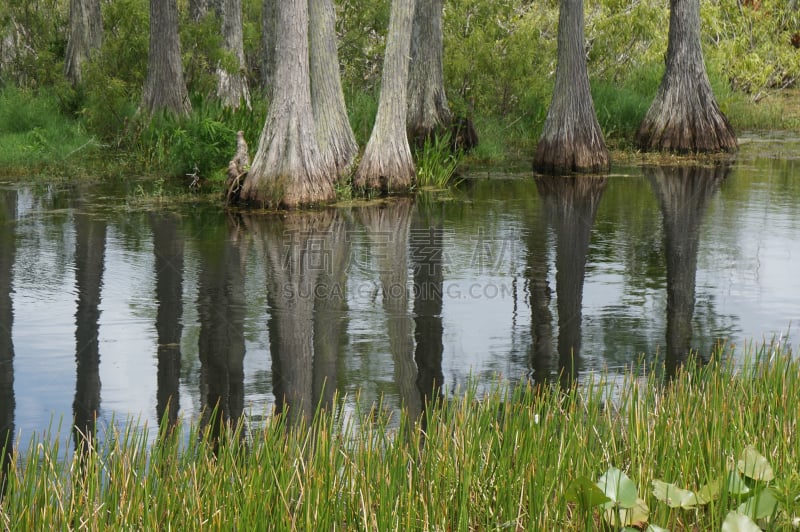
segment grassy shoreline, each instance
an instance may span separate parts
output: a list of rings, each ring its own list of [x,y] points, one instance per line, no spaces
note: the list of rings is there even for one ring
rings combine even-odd
[[[734,475],[737,457],[752,451],[769,462],[775,479],[744,480],[752,493],[768,493],[779,503],[768,527],[781,530],[796,528],[800,517],[800,448],[797,444],[797,399],[800,395],[800,363],[786,347],[768,346],[746,357],[743,367],[720,361],[701,367],[691,365],[665,385],[654,371],[632,368],[612,395],[607,374],[568,390],[497,387],[485,396],[472,391],[430,409],[424,422],[395,419],[376,406],[350,417],[320,412],[307,428],[290,426],[285,415],[269,415],[263,427],[245,434],[240,429],[224,431],[218,446],[212,443],[206,430],[180,425],[148,449],[147,437],[130,425],[103,444],[67,461],[58,444],[34,440],[10,467],[6,496],[0,505],[0,527],[11,530],[46,529],[313,529],[494,529],[581,530],[600,525],[603,511],[581,499],[582,490],[611,468],[620,468],[633,482],[637,495],[649,509],[647,523],[672,530],[718,529],[747,498],[728,481],[706,503],[689,508],[672,508],[654,495],[652,480],[659,480],[693,491]]]

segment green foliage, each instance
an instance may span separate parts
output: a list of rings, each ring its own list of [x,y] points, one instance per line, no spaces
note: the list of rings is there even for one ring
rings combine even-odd
[[[0,157],[0,167],[19,168],[61,163],[72,157],[85,157],[96,149],[99,144],[74,121],[60,112],[59,100],[49,91],[35,91],[21,89],[7,88],[0,90]]]
[[[380,85],[386,34],[388,30],[390,3],[359,0],[336,0],[336,24],[339,58],[343,68],[342,76],[344,85],[358,91],[372,92]]]
[[[63,60],[66,44],[67,3],[63,0],[5,0],[0,7],[0,49],[2,56],[0,67],[0,85],[9,84],[24,88],[46,87],[58,82],[62,78]]]
[[[415,152],[415,158],[417,177],[417,185],[421,187],[432,187],[440,189],[444,189],[451,185],[457,184],[456,171],[463,157],[463,153],[459,151],[453,152],[450,133],[426,139],[423,147]]]

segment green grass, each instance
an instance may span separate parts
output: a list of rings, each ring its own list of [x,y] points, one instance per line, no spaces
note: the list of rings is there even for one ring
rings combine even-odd
[[[469,389],[463,397],[446,401],[428,413],[427,428],[404,417],[394,418],[379,405],[348,415],[319,412],[308,428],[289,426],[284,415],[268,416],[263,427],[225,431],[216,453],[208,435],[195,427],[179,426],[148,449],[145,436],[132,425],[109,436],[109,441],[88,449],[83,458],[67,459],[54,438],[31,442],[12,466],[8,489],[0,511],[0,527],[12,530],[51,529],[278,529],[462,530],[475,529],[583,530],[600,524],[601,511],[576,504],[574,483],[585,477],[593,481],[621,469],[649,508],[649,523],[673,530],[719,529],[728,514],[742,502],[730,489],[722,489],[714,501],[695,509],[672,508],[655,497],[650,483],[656,479],[694,490],[727,474],[750,445],[768,460],[776,475],[768,487],[782,503],[771,525],[784,530],[800,515],[800,448],[797,444],[797,399],[800,395],[800,364],[786,349],[768,345],[750,357],[743,368],[719,361],[702,368],[691,366],[665,386],[655,372],[637,370],[617,379],[597,374],[571,390],[496,387],[486,395]]]
[[[90,134],[86,133],[77,121],[62,114],[58,99],[52,94],[46,91],[35,93],[31,91],[11,88],[0,89],[0,166],[4,172],[63,164],[67,164],[92,155],[100,145]]]

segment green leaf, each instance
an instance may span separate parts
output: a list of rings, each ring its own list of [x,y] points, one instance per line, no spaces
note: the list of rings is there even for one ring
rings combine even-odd
[[[607,509],[615,503],[624,508],[632,508],[637,504],[638,492],[636,486],[630,478],[623,472],[615,467],[611,467],[598,481],[595,485],[609,498],[611,502],[606,504]]]
[[[565,495],[567,501],[574,502],[585,508],[589,508],[605,504],[611,500],[604,494],[602,490],[589,479],[585,477],[580,477],[573,480],[567,488]]]
[[[720,493],[721,483],[720,479],[716,479],[700,488],[697,493],[698,503],[700,505],[704,505],[718,498]]]
[[[652,480],[653,491],[653,495],[659,500],[666,503],[671,508],[683,508],[687,509],[692,508],[702,503],[694,492],[680,488],[672,484],[657,480]]]
[[[639,528],[646,522],[649,516],[649,508],[643,499],[637,498],[632,506],[628,508],[618,507],[610,507],[605,510],[604,515],[605,520],[611,525],[615,527],[622,527],[631,526]]]
[[[653,524],[651,524],[643,531],[646,532],[669,532],[669,530]]]
[[[769,482],[774,479],[774,473],[772,468],[767,459],[751,446],[749,446],[743,450],[737,463],[737,467],[740,472],[747,477],[759,481]]]
[[[754,520],[762,519],[773,515],[778,508],[779,502],[771,489],[765,489],[755,493],[737,508],[737,512],[746,515]]]
[[[736,495],[743,495],[749,493],[750,491],[743,478],[739,475],[737,471],[732,470],[728,473],[727,480],[727,490],[729,494]]]
[[[748,516],[732,511],[728,513],[722,526],[722,532],[761,532],[761,530]]]

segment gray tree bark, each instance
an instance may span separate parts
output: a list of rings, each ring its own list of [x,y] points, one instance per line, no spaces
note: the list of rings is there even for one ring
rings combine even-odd
[[[147,76],[144,87],[142,108],[148,115],[162,110],[179,115],[189,114],[191,107],[183,73],[178,28],[178,13],[176,0],[150,0],[150,35]]]
[[[557,65],[554,89],[543,132],[538,144],[533,166],[538,172],[554,174],[577,172],[595,173],[607,170],[609,165],[609,154],[595,112],[591,95],[584,46],[584,25],[583,0],[561,0],[559,14]]]
[[[422,147],[426,139],[449,126],[452,119],[444,87],[443,62],[443,31],[442,27],[443,7],[443,0],[433,0],[423,1],[417,0],[415,9],[410,50],[410,60],[408,86],[408,101],[407,134],[411,143]]]
[[[635,143],[645,150],[687,153],[733,151],[737,150],[737,140],[732,127],[715,100],[706,71],[701,48],[699,0],[670,0],[670,18],[666,70],[657,94],[636,134]]]
[[[5,495],[7,474],[13,453],[15,430],[14,355],[14,349],[12,336],[13,320],[12,292],[13,288],[13,269],[15,260],[16,242],[17,192],[12,190],[2,190],[0,194],[0,454],[0,503]]]
[[[262,5],[262,50],[261,81],[263,91],[267,94],[271,94],[274,85],[276,70],[276,53],[277,39],[278,17],[278,0],[263,0]]]
[[[89,59],[92,54],[102,46],[103,30],[100,0],[70,0],[69,25],[64,71],[66,77],[74,87],[81,83],[83,63]]]
[[[282,38],[277,41],[277,55],[276,76],[272,102],[251,168],[240,195],[242,201],[259,206],[294,208],[299,206],[325,202],[335,199],[333,176],[328,174],[316,139],[311,99],[308,44],[308,0],[284,0],[279,5],[279,26],[282,31]]]
[[[409,190],[415,182],[415,169],[406,131],[408,67],[411,35],[415,0],[393,0],[391,9],[389,29],[386,47],[378,109],[374,126],[364,154],[354,177],[354,184],[357,188],[369,190],[379,190],[383,192],[400,192]]]
[[[226,51],[235,58],[239,68],[235,71],[226,70],[221,64],[217,68],[217,96],[225,106],[235,109],[243,104],[251,110],[250,94],[247,82],[243,38],[242,5],[242,0],[222,0],[219,6],[222,25],[222,32]]]
[[[191,21],[198,22],[211,12],[214,7],[215,1],[221,1],[219,0],[189,0],[188,4],[189,14]]]
[[[335,12],[332,0],[309,0],[309,21],[311,96],[316,129],[317,140],[328,171],[341,177],[346,174],[358,150],[355,138],[347,114],[339,69],[339,64],[335,28]]]

